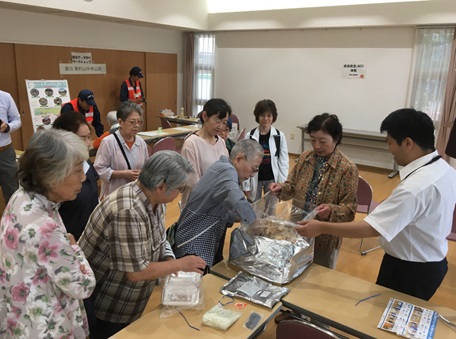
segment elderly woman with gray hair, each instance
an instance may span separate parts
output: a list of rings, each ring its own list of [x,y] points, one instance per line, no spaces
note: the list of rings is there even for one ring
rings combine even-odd
[[[209,267],[213,267],[216,253],[220,245],[223,249],[224,244],[220,241],[225,231],[225,224],[234,222],[237,214],[243,223],[250,224],[255,221],[256,215],[241,189],[240,184],[257,173],[264,153],[262,146],[255,140],[247,139],[236,143],[231,152],[229,160],[226,156],[221,156],[219,160],[210,166],[192,191],[186,206],[182,212],[175,228],[175,232],[173,249],[177,257],[183,257],[190,254],[195,254],[203,258]]]
[[[136,136],[140,130],[142,123],[142,118],[143,112],[140,106],[132,102],[123,102],[117,112],[117,116],[119,124],[119,129],[115,132],[103,139],[97,153],[94,166],[102,181],[100,196],[103,197],[109,194],[121,186],[138,178],[145,161],[149,157],[147,145],[143,139]]]
[[[160,151],[151,156],[145,163],[138,180],[127,184],[112,193],[98,205],[92,214],[79,242],[95,272],[98,285],[93,296],[97,325],[94,338],[107,338],[140,317],[149,299],[158,278],[180,271],[200,272],[206,265],[203,259],[196,256],[189,256],[176,260],[169,244],[166,240],[165,227],[165,214],[166,204],[174,200],[185,188],[189,174],[193,172],[191,164],[178,153],[170,151]]]
[[[35,132],[19,162],[18,178],[20,182],[20,188],[14,193],[5,209],[0,224],[0,337],[43,338],[59,338],[63,337],[84,338],[89,335],[87,319],[82,300],[89,297],[95,288],[95,277],[83,253],[72,235],[68,234],[58,212],[60,202],[75,199],[81,189],[85,176],[82,163],[88,158],[88,149],[75,133],[54,130]]]
[[[93,140],[93,148],[98,149],[100,146],[102,140],[119,129],[119,125],[117,115],[117,111],[111,111],[107,113],[106,118],[107,122],[109,126],[109,130],[105,132],[100,136],[97,139]]]

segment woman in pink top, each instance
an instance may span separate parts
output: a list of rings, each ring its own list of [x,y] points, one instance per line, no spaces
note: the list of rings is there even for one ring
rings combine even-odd
[[[209,167],[214,163],[219,160],[221,155],[229,156],[224,139],[219,136],[222,132],[228,120],[231,113],[231,108],[224,99],[211,99],[206,102],[200,115],[202,128],[198,131],[189,135],[185,140],[180,153],[194,166],[195,173],[189,176],[187,187],[182,196],[182,207],[184,206],[189,196],[191,191],[196,184]]]

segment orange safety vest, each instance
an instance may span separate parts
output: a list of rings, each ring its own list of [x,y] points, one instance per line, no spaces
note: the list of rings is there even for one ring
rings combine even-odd
[[[129,100],[142,99],[142,95],[141,91],[140,82],[138,81],[135,82],[135,87],[132,86],[130,81],[129,79],[125,80],[125,81],[127,85],[128,93],[128,98]],[[143,104],[142,102],[138,105],[142,106]]]
[[[90,106],[89,111],[87,112],[85,112],[85,117],[87,122],[91,124],[92,124],[94,115],[93,106]],[[75,98],[69,102],[72,106],[74,111],[77,112],[82,113],[79,111],[78,102],[78,98]]]

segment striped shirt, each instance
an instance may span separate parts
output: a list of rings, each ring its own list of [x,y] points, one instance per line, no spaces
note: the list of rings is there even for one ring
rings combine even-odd
[[[129,323],[140,317],[149,299],[156,281],[145,281],[131,282],[126,279],[125,272],[137,272],[146,269],[151,262],[163,261],[167,257],[174,256],[165,235],[164,221],[166,205],[160,203],[154,213],[153,207],[143,192],[136,181],[124,185],[104,199],[93,212],[81,237],[79,243],[95,273],[97,284],[94,292],[96,317],[103,320],[116,323]]]
[[[255,213],[240,188],[238,173],[227,157],[221,155],[220,160],[211,165],[192,191],[187,204],[178,220],[175,237],[174,252],[178,258],[191,254],[197,255],[204,259],[207,265],[211,267],[222,235],[226,224],[235,222],[236,213],[240,218],[242,223],[251,224],[256,218]]]

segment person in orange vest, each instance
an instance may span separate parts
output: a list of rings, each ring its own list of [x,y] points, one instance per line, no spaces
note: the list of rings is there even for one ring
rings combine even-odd
[[[97,136],[101,136],[103,134],[104,128],[103,124],[101,122],[101,118],[100,113],[94,99],[94,95],[93,92],[87,89],[85,89],[80,91],[77,98],[71,100],[70,102],[63,104],[61,109],[60,114],[71,111],[79,112],[85,116],[87,122],[93,126],[95,130]]]
[[[136,66],[130,70],[130,77],[124,81],[122,83],[120,91],[120,102],[131,101],[141,106],[142,106],[145,101],[145,97],[142,88],[141,83],[139,79],[143,78],[142,70]]]

